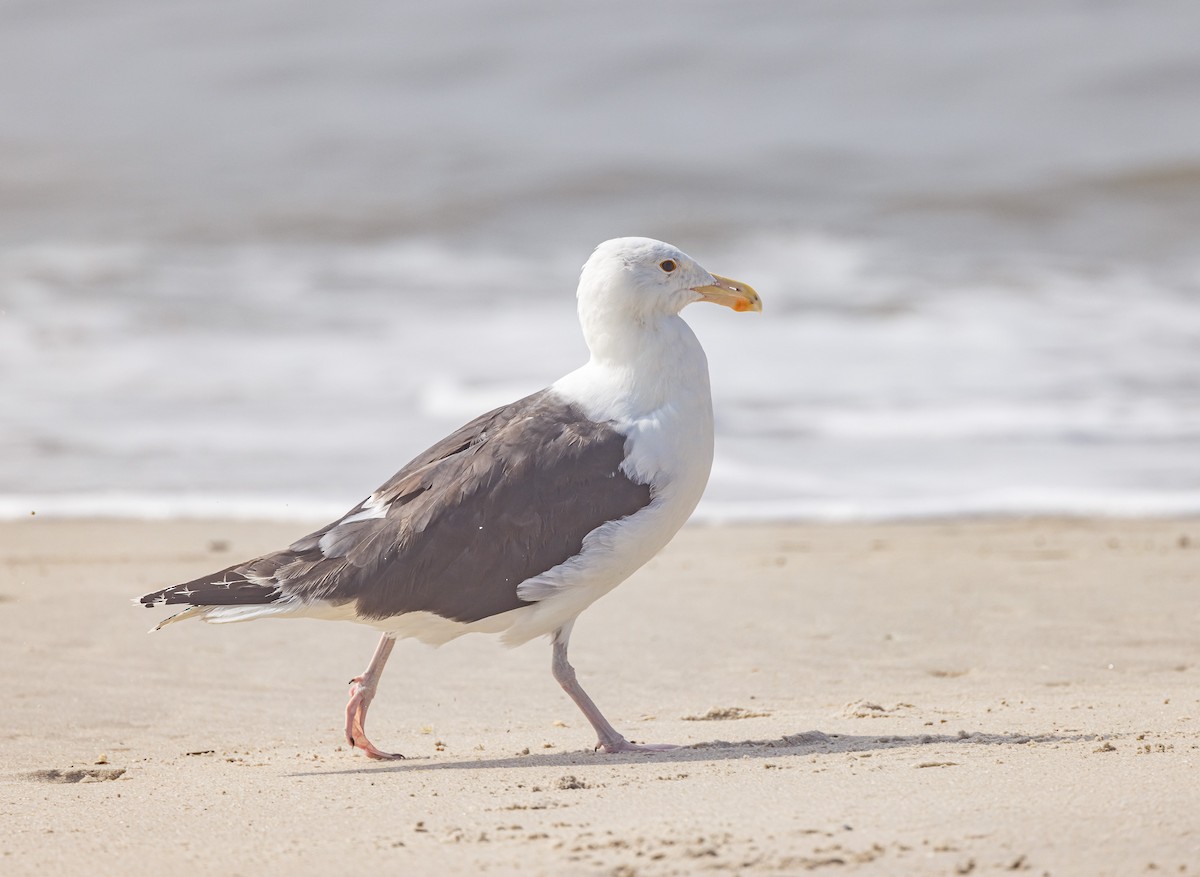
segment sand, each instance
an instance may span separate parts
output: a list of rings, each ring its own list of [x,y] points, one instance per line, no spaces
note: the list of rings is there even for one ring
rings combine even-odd
[[[506,651],[490,638],[469,637],[436,650],[411,642],[397,646],[367,725],[376,744],[408,754],[406,762],[378,764],[347,750],[340,735],[347,679],[364,668],[377,638],[369,628],[309,621],[268,621],[222,626],[187,623],[148,636],[160,613],[129,605],[130,597],[283,544],[305,528],[292,524],[30,521],[0,524],[0,874],[50,874],[747,874],[1133,874],[1200,874],[1200,521],[1057,521],[689,528],[658,559],[586,613],[576,627],[571,654],[582,681],[612,720],[633,739],[687,745],[658,755],[606,756],[590,751],[591,731],[551,678],[546,643]]]

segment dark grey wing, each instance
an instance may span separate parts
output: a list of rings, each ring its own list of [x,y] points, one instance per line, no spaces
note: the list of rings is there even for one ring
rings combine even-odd
[[[141,598],[148,606],[163,602],[213,606],[219,603],[325,600],[337,606],[353,602],[358,615],[375,620],[414,611],[426,611],[461,622],[471,622],[526,605],[516,594],[517,585],[579,554],[585,536],[604,523],[633,514],[651,502],[651,486],[630,480],[620,469],[625,457],[625,437],[608,424],[593,422],[546,390],[479,417],[426,451],[344,517],[277,552],[207,577]]]

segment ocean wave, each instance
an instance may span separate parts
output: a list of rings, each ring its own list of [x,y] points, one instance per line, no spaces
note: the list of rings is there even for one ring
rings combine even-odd
[[[875,497],[759,500],[752,501],[704,499],[690,521],[697,524],[731,524],[761,522],[832,522],[913,521],[952,518],[1046,516],[1135,518],[1158,517],[1191,517],[1200,515],[1200,491],[1182,492],[1064,490],[1022,488],[963,495],[925,496],[918,498]],[[70,495],[0,495],[0,521],[116,519],[157,521],[180,520],[214,520],[284,522],[314,525],[337,519],[355,503],[310,499],[182,494],[99,493]]]
[[[414,240],[350,246],[171,247],[63,245],[0,249],[0,373],[10,376],[0,427],[0,490],[55,510],[129,508],[132,515],[226,514],[213,500],[181,500],[174,490],[217,496],[337,496],[347,483],[369,489],[440,436],[478,414],[546,385],[587,356],[575,321],[573,292],[580,254],[555,249],[534,256],[463,250]],[[1194,265],[1109,269],[1028,262],[921,265],[886,244],[801,231],[731,239],[713,253],[695,253],[714,269],[755,281],[766,301],[762,317],[737,317],[719,309],[689,308],[686,314],[708,351],[715,403],[718,456],[707,509],[734,509],[728,514],[835,516],[843,507],[858,515],[925,508],[1006,511],[1028,500],[1030,510],[1125,508],[1111,497],[1172,496],[1200,481],[1200,270]],[[1090,487],[1097,502],[1043,502],[1039,496],[1086,497]]]

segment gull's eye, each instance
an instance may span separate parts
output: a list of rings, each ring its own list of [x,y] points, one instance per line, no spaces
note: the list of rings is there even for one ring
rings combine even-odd
[[[676,262],[670,259],[666,259],[659,263],[659,267],[666,273],[670,273],[676,270],[677,266]]]

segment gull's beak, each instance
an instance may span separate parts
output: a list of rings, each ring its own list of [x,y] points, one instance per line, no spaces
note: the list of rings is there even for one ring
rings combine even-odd
[[[761,299],[755,290],[748,284],[713,274],[714,284],[691,288],[693,291],[699,293],[702,300],[729,307],[738,312],[752,311],[761,313],[762,309]]]

